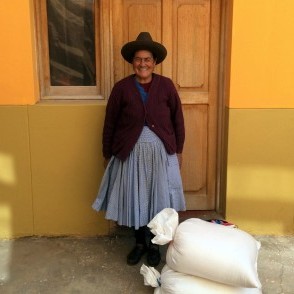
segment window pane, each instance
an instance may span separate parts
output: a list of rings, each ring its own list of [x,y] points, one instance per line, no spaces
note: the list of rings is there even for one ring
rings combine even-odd
[[[95,31],[94,0],[47,0],[48,33],[49,39],[49,50],[51,86],[96,86],[95,48]]]

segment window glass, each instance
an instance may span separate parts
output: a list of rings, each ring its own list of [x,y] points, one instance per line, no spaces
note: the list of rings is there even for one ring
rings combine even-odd
[[[95,45],[95,21],[94,0],[47,0],[48,35],[49,41],[50,78],[51,86],[96,86]]]

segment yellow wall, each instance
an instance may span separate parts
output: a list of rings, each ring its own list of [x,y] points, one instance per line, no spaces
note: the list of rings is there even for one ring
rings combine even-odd
[[[101,105],[97,102],[83,103],[44,103],[31,106],[0,106],[0,138],[6,138],[0,142],[0,237],[15,237],[33,235],[103,235],[109,233],[109,224],[104,218],[103,214],[94,212],[91,205],[96,196],[103,171],[101,148],[100,141],[105,109],[105,105]]]
[[[293,129],[294,115],[294,38],[294,1],[290,0],[234,0],[233,16],[232,47],[229,110],[229,119],[227,179],[227,210],[226,217],[244,229],[253,233],[266,234],[294,234],[294,191],[293,187],[294,171],[294,159],[293,155],[294,145]]]
[[[1,37],[0,64],[0,182],[0,237],[11,237],[33,235],[85,235],[108,234],[110,225],[105,221],[102,213],[97,214],[91,208],[91,204],[95,197],[103,171],[101,148],[101,134],[105,105],[97,102],[85,103],[35,103],[38,99],[38,85],[34,36],[33,6],[32,1],[0,0],[0,33]],[[294,87],[293,22],[294,0],[234,0],[233,25],[229,113],[227,196],[226,218],[252,233],[267,234],[293,234],[294,205],[293,200],[293,129]]]
[[[105,110],[105,107],[96,102],[81,103],[46,103],[30,106],[28,110],[31,153],[32,186],[34,213],[34,233],[38,235],[79,235],[108,234],[108,223],[103,218],[101,213],[97,215],[90,207],[96,196],[103,171],[101,147],[100,141]]]
[[[232,54],[231,57],[231,71],[230,108],[294,108],[294,53],[294,0],[235,0],[233,8]]]
[[[235,223],[240,227],[252,233],[261,234],[294,234],[294,229],[293,223],[294,215],[294,187],[293,183],[294,177],[294,109],[279,110],[277,109],[230,109],[228,161],[227,198],[227,218]]]
[[[33,218],[32,195],[31,179],[30,158],[30,148],[28,128],[27,106],[2,106],[0,109],[0,193],[0,237],[24,236],[33,234]]]
[[[91,205],[96,195],[103,171],[101,148],[101,132],[105,109],[105,103],[92,102],[56,102],[35,104],[39,99],[34,29],[33,6],[33,1],[0,0],[0,29],[1,41],[0,62],[1,66],[0,75],[0,139],[0,238],[40,235],[103,235],[109,233],[109,223],[105,221],[103,213],[96,213],[92,210]]]
[[[36,60],[34,36],[33,5],[31,0],[0,0],[0,33],[1,39],[0,62],[1,66],[0,75],[0,105],[14,105],[33,104],[37,101],[39,96],[38,91],[38,84],[36,68]]]

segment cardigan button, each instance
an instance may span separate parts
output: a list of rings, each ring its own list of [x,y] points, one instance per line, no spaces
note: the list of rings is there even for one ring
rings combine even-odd
[[[150,126],[153,128],[156,126],[153,124]]]

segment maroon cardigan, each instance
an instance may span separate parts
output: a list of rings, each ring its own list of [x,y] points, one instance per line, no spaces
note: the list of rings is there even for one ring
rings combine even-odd
[[[144,105],[139,92],[136,86],[134,75],[129,76],[116,83],[113,88],[106,108],[106,113],[103,132],[103,154],[105,158],[109,158],[113,155],[124,161],[128,156],[136,143],[146,122],[147,126],[161,139],[168,154],[182,153],[185,136],[184,122],[180,98],[172,82],[169,78],[155,74],[153,74],[152,82],[150,87],[146,104]]]

